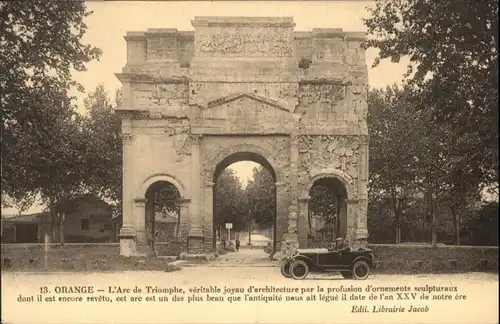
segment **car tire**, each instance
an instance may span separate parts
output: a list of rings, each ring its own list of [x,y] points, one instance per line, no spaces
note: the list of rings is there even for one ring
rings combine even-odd
[[[348,279],[352,279],[353,277],[353,272],[351,271],[342,271],[340,272],[343,278]]]
[[[290,272],[291,266],[291,262],[289,261],[284,261],[286,262],[282,262],[280,269],[282,275],[286,278],[292,278],[292,276]]]
[[[293,262],[290,268],[290,272],[293,278],[297,280],[301,280],[306,278],[309,272],[309,267],[307,263],[302,260],[298,260]]]
[[[359,280],[363,280],[367,278],[370,274],[370,269],[371,271],[369,264],[365,261],[360,260],[360,261],[355,262],[352,268],[352,275],[354,279]]]

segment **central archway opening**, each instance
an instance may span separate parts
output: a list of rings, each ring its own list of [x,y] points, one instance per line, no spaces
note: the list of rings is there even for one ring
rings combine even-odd
[[[276,249],[276,174],[274,169],[266,159],[259,154],[251,152],[240,152],[229,155],[216,165],[213,177],[213,247],[215,251],[235,251],[238,241],[240,249],[251,248],[261,248],[270,253],[274,253]]]

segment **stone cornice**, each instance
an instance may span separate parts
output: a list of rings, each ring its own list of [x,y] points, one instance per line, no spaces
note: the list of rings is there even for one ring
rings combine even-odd
[[[123,119],[150,119],[150,114],[149,110],[147,110],[132,108],[116,107],[118,108],[114,108],[115,114],[116,114]]]
[[[330,84],[347,85],[351,85],[352,81],[345,79],[347,78],[337,77],[316,77],[312,76],[310,77],[305,77],[301,78],[298,82],[301,84]]]
[[[366,32],[348,31],[344,31],[338,28],[316,28],[311,31],[294,31],[294,39],[298,40],[299,39],[327,38],[342,38],[347,41],[362,41],[366,40]]]
[[[345,36],[345,32],[340,28],[316,28],[312,29],[312,37],[315,38],[341,38]]]
[[[191,22],[193,27],[201,27],[224,26],[230,27],[239,26],[245,26],[268,27],[296,27],[292,17],[230,17],[218,16],[212,17],[202,16],[198,16],[193,20]]]
[[[133,82],[156,83],[169,83],[186,84],[190,81],[187,77],[181,76],[166,76],[146,74],[126,73],[115,73],[115,76],[122,82]]]
[[[180,32],[177,29],[173,28],[162,28],[158,29],[154,28],[150,28],[145,32],[146,36],[151,36],[170,35],[176,35]]]
[[[127,32],[126,36],[124,36],[124,38],[127,42],[130,41],[146,41],[146,37],[145,32],[138,32],[130,31],[132,32]]]
[[[349,32],[345,34],[345,39],[349,41],[365,41],[366,39],[366,33],[364,32]]]

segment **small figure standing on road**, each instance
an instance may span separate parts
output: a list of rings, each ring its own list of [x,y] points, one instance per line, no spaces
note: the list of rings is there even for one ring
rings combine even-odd
[[[224,237],[222,237],[221,240],[221,244],[223,249],[226,249],[226,241]]]
[[[239,251],[240,243],[239,238],[236,238],[235,245],[236,251]]]

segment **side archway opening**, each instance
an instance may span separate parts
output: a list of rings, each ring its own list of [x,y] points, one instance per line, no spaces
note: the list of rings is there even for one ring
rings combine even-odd
[[[145,229],[148,241],[151,251],[160,255],[176,255],[178,251],[171,251],[176,245],[172,243],[179,242],[180,237],[181,217],[181,207],[180,209],[181,196],[180,192],[174,184],[168,181],[161,180],[153,183],[147,188],[145,195]]]
[[[336,238],[341,237],[345,238],[347,233],[347,203],[348,195],[346,187],[342,181],[334,177],[323,177],[314,181],[309,190],[308,218],[309,236],[309,246],[316,246],[327,247],[331,245]]]

